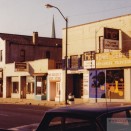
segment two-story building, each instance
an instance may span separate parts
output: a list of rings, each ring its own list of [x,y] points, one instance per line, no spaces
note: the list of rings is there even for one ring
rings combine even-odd
[[[95,101],[103,100],[112,101],[131,101],[131,44],[131,14],[126,15],[108,19],[98,21],[70,27],[68,29],[68,40],[67,49],[68,59],[67,84],[67,89],[68,93],[72,92],[76,98],[80,98],[87,99]],[[66,40],[65,34],[66,33],[64,28],[63,31],[63,43],[62,54],[63,62],[65,58],[66,48],[65,40]]]
[[[0,93],[5,99],[6,97],[13,98],[17,98],[38,99],[45,99],[47,94],[47,82],[48,70],[51,69],[57,69],[61,68],[62,48],[62,39],[54,38],[39,37],[37,32],[33,32],[33,36],[18,35],[14,34],[10,34],[0,33]]]

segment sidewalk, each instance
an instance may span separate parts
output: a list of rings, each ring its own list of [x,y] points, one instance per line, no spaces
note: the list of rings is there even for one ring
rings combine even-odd
[[[57,102],[53,101],[41,100],[42,101],[38,100],[34,100],[24,99],[8,98],[0,98],[0,104],[18,104],[33,105],[43,106],[54,107],[52,108],[57,107],[59,107],[66,106],[64,102]],[[85,100],[84,100],[80,98],[81,99],[75,99],[74,104],[77,104],[86,103],[89,101]]]

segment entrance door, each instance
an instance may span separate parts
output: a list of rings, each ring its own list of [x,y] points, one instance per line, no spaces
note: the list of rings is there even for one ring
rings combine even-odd
[[[55,101],[56,93],[56,82],[50,82],[50,100]]]
[[[73,77],[73,93],[76,99],[77,98],[82,98],[80,97],[84,94],[82,94],[83,84],[83,74],[74,74]]]

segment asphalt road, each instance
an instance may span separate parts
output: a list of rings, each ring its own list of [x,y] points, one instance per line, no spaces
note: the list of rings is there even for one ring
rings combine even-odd
[[[28,105],[24,105],[10,104],[0,104],[0,128],[6,129],[14,127],[26,125],[36,123],[40,123],[40,122],[44,115],[44,112],[49,109],[49,108],[41,106]]]

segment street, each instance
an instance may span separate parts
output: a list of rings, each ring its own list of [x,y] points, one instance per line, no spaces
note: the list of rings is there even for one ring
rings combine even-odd
[[[0,128],[6,129],[14,127],[26,125],[36,123],[40,123],[40,122],[44,115],[44,112],[49,109],[49,108],[42,106],[25,105],[8,104],[0,104]]]

